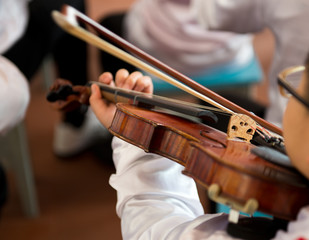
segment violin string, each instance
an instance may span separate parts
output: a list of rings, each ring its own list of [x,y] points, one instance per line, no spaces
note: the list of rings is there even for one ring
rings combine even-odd
[[[264,140],[266,135],[268,137],[272,135],[264,128],[257,123],[256,127],[250,123],[245,119],[243,119],[242,114],[232,114],[225,111],[216,107],[207,106],[195,103],[185,101],[177,99],[174,99],[166,97],[153,94],[139,92],[132,90],[122,89],[117,87],[113,87],[114,89],[118,89],[116,91],[117,96],[120,91],[135,95],[134,100],[134,102],[136,102],[137,96],[150,97],[148,98],[158,99],[167,102],[171,102],[175,104],[178,104],[193,107],[200,109],[208,110],[222,115],[223,116],[229,116],[233,115],[240,119],[241,120],[246,123],[259,135],[260,135]],[[104,84],[102,84],[102,86],[107,86]]]
[[[156,98],[169,101],[176,103],[203,109],[219,113],[222,115],[229,116],[233,115],[231,114],[226,112],[218,108],[214,107],[206,106],[194,103],[192,103],[176,99],[172,99],[161,96],[156,95],[152,95]],[[271,135],[266,129],[262,127],[257,123],[256,127],[250,123],[245,119],[243,119],[242,114],[232,114],[237,117],[241,120],[246,123],[258,134],[263,138],[265,139],[265,135],[267,136],[271,136]],[[256,130],[260,129],[259,130],[259,131]]]
[[[173,102],[173,103],[197,108],[200,109],[208,110],[213,112],[218,113],[224,116],[229,116],[233,115],[227,112],[215,107],[207,106],[194,103],[181,100],[177,99],[174,99],[162,96],[151,94],[139,92],[132,90],[123,89],[116,87],[111,87],[107,85],[97,82],[96,83],[98,84],[105,87],[113,88],[115,92],[115,95],[118,96],[118,93],[122,91],[123,92],[134,95],[134,99],[133,102],[136,103],[138,96],[149,97],[155,99],[157,99],[168,102]],[[245,119],[243,119],[242,114],[232,114],[237,117],[241,120],[246,123],[258,134],[263,138],[265,139],[265,135],[267,136],[271,136],[271,134],[264,128],[257,124],[257,126],[255,127]]]
[[[161,100],[168,101],[172,102],[177,104],[184,105],[197,108],[211,111],[219,113],[230,116],[231,114],[226,112],[226,111],[220,109],[216,107],[210,106],[201,105],[196,103],[184,101],[179,99],[171,99],[167,97],[157,95],[153,95],[153,97]]]
[[[195,107],[203,109],[208,110],[227,116],[231,116],[232,114],[228,113],[218,108],[214,107],[206,106],[202,105],[179,100],[173,99],[170,100],[176,103],[180,103],[186,105]],[[257,123],[256,127],[249,122],[245,119],[244,119],[242,114],[233,114],[233,115],[237,117],[241,120],[246,123],[258,134],[264,139],[265,139],[265,136],[271,136],[271,134],[264,128]],[[165,97],[155,95],[155,97],[165,99],[169,99],[167,98],[163,98]],[[260,129],[259,130],[259,131],[256,130]]]
[[[265,129],[265,128],[261,126],[257,123],[256,122],[256,127],[255,127],[251,124],[246,121],[246,120],[242,118],[242,115],[236,114],[236,116],[237,116],[242,120],[247,123],[248,123],[248,124],[254,131],[255,132],[264,139],[269,138],[273,135]]]
[[[138,99],[137,101],[138,95],[136,95],[134,96],[133,105],[137,105],[137,103]]]
[[[114,100],[116,104],[118,97],[118,90],[116,88],[116,91],[114,93]]]

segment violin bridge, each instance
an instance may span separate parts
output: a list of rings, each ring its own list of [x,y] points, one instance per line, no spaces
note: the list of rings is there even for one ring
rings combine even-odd
[[[234,139],[236,138],[241,139],[247,142],[251,142],[249,141],[252,140],[254,134],[257,126],[256,122],[251,118],[249,116],[242,114],[233,114],[230,119],[228,126],[227,133],[228,139]]]

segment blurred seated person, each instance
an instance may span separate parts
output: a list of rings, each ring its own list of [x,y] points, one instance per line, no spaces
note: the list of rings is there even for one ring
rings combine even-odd
[[[107,16],[101,21],[101,24],[115,33],[121,36],[139,48],[201,84],[214,90],[226,94],[228,89],[232,87],[239,87],[248,86],[263,79],[262,71],[254,51],[252,43],[252,34],[236,34],[232,32],[216,30],[208,30],[203,28],[196,22],[195,18],[190,11],[190,1],[146,0],[137,0],[127,12],[123,13],[118,13]],[[127,68],[131,73],[134,69],[130,68],[119,60],[114,58],[103,52],[102,55],[102,62],[103,70],[112,72],[114,75],[118,68]],[[174,93],[180,95],[181,93],[177,88],[159,79],[153,78],[155,94],[162,95]],[[257,108],[254,103],[249,104],[248,94],[243,92],[242,96],[232,100],[241,105],[248,105],[252,111]],[[258,110],[260,117],[263,113],[263,110]],[[243,101],[245,97],[247,101]]]
[[[11,1],[1,1],[1,28],[4,29],[0,33],[2,51],[3,55],[8,59],[22,72],[26,79],[31,80],[41,66],[45,57],[52,56],[56,67],[56,76],[70,81],[74,84],[84,85],[88,82],[87,65],[87,44],[65,32],[55,24],[51,16],[51,10],[60,10],[63,4],[67,4],[72,6],[82,12],[85,12],[85,0],[55,0],[51,1],[47,0],[13,0]],[[106,135],[106,131],[101,127],[99,128],[95,119],[90,111],[86,114],[88,108],[83,107],[71,112],[65,113],[62,117],[62,121],[56,125],[54,135],[54,153],[60,157],[68,157],[73,156],[86,149],[97,136],[101,133],[98,129],[102,130],[102,135]],[[9,45],[3,45],[2,40],[14,38],[18,34],[18,40],[16,40]]]
[[[10,46],[12,46],[22,34],[25,23],[27,17],[23,10],[26,9],[26,2],[22,2],[18,4],[14,1],[5,1],[1,3],[0,23],[6,22],[9,24],[0,24],[0,54],[1,52],[0,61],[0,95],[1,99],[0,112],[0,137],[4,136],[24,118],[30,99],[30,95],[28,83],[23,73],[9,60],[2,55]],[[7,199],[7,184],[6,175],[0,162],[0,212]],[[18,19],[12,19],[9,11],[4,11],[10,9],[12,10],[10,5],[14,5],[15,13],[19,13]]]
[[[267,109],[265,118],[269,121],[280,126],[282,122],[282,117],[287,101],[280,96],[276,84],[276,76],[283,69],[290,66],[303,64],[305,55],[309,48],[307,25],[309,4],[307,0],[298,0],[294,1],[286,0],[256,0],[252,1],[238,0],[227,1],[221,0],[137,0],[122,18],[121,33],[124,38],[138,47],[179,71],[189,76],[202,75],[219,66],[224,66],[222,72],[252,61],[254,54],[251,44],[251,34],[259,32],[266,28],[270,29],[275,36],[276,44],[275,52],[269,75],[269,90],[268,94],[270,103]],[[109,23],[106,19],[102,25]]]

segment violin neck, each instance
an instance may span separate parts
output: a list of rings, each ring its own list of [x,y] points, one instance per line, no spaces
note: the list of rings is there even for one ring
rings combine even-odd
[[[142,92],[131,91],[115,87],[112,87],[107,85],[99,84],[101,91],[102,96],[106,99],[115,103],[120,102],[128,103],[130,99],[132,103],[138,106],[151,109],[152,108],[157,107],[170,110],[171,111],[193,117],[199,118],[207,121],[214,122],[218,122],[217,116],[211,111],[187,105],[182,104],[179,102],[168,100],[168,98],[161,98],[153,95],[141,93]]]

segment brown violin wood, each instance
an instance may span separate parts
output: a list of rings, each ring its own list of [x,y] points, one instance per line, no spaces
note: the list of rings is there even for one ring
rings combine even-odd
[[[123,104],[117,104],[117,111],[114,117],[110,130],[116,136],[141,148],[145,151],[158,154],[179,163],[185,167],[183,173],[191,177],[207,188],[212,184],[219,184],[222,192],[221,195],[226,198],[243,204],[250,199],[257,199],[259,206],[258,210],[276,217],[286,219],[295,219],[299,209],[309,203],[309,186],[307,181],[297,172],[291,169],[274,164],[263,159],[251,153],[250,149],[256,146],[247,142],[236,140],[227,140],[226,134],[210,127],[206,125],[160,112],[155,112],[139,108],[135,106]]]
[[[259,206],[259,211],[284,219],[295,219],[301,207],[309,204],[309,190],[307,181],[297,173],[286,168],[275,165],[247,152],[243,152],[241,148],[233,148],[237,150],[234,154],[228,153],[224,153],[229,149],[216,149],[202,146],[201,144],[192,143],[193,147],[189,158],[191,159],[185,167],[184,174],[188,175],[207,188],[212,184],[217,183],[221,188],[221,196],[243,204],[250,199],[254,199],[258,200]],[[219,150],[223,154],[218,154]],[[256,168],[253,167],[256,163]]]

